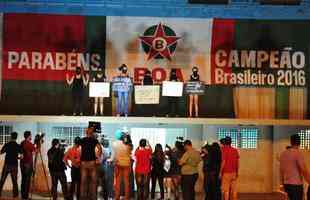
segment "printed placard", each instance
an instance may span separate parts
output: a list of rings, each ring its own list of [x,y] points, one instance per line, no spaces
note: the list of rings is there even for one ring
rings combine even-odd
[[[108,82],[90,82],[89,85],[89,97],[110,97],[110,83]]]
[[[135,86],[135,103],[138,104],[159,104],[160,94],[160,86],[156,85],[152,85],[144,86],[139,85]]]
[[[175,97],[181,97],[183,94],[183,82],[164,81],[163,83],[162,96]]]

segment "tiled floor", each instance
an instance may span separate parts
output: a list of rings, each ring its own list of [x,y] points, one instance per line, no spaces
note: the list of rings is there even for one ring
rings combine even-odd
[[[281,194],[275,193],[273,194],[240,194],[238,200],[286,200]],[[33,196],[32,200],[48,200],[51,199],[47,197],[43,197],[38,195],[33,195]],[[202,200],[204,199],[203,196],[199,195],[196,199],[198,200]],[[0,198],[0,200],[13,200],[13,199],[14,198]],[[58,198],[59,200],[63,200],[63,198]],[[10,194],[6,195],[9,196],[10,196]],[[101,200],[101,198],[97,199],[100,200]],[[18,199],[14,199],[15,200],[17,200]]]

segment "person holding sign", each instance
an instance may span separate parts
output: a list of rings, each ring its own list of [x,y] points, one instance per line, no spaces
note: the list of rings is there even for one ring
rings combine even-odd
[[[124,115],[126,118],[128,115],[129,105],[129,95],[132,90],[132,81],[128,74],[128,69],[126,65],[124,64],[123,64],[118,68],[120,72],[121,72],[119,76],[114,78],[113,81],[116,86],[115,89],[115,91],[117,95],[117,103],[116,101],[117,107],[117,116]]]
[[[144,107],[144,113],[142,113],[146,116],[155,116],[155,113],[156,109],[154,109],[156,105],[157,104],[145,104],[143,105]],[[152,78],[151,72],[148,70],[147,70],[144,75],[142,83],[142,85],[153,85],[154,82]]]
[[[169,116],[176,117],[177,115],[179,99],[179,97],[175,97],[169,96],[168,98],[169,110],[169,114],[166,115]],[[171,69],[169,81],[171,81],[180,82],[179,78],[177,76],[176,69]]]
[[[85,87],[87,86],[89,79],[89,78],[88,74],[84,75],[82,72],[81,67],[76,67],[76,70],[75,75],[73,75],[70,79],[69,74],[66,74],[66,81],[69,86],[73,85],[72,86],[72,90],[73,108],[73,115],[80,114],[78,115],[83,115],[83,103],[85,92]]]
[[[198,112],[199,108],[198,103],[198,94],[190,94],[189,97],[190,102],[189,103],[189,117],[192,117],[192,110],[194,104],[195,110],[195,116],[198,117]],[[200,80],[200,78],[198,73],[198,69],[195,65],[192,69],[192,73],[190,77],[190,81],[193,82],[199,82]]]
[[[94,97],[94,115],[97,115],[98,105],[100,108],[100,115],[103,115],[104,101],[104,97]],[[93,77],[93,82],[104,82],[106,81],[106,77],[103,71],[103,68],[101,67],[96,70],[98,70],[94,78]]]
[[[142,83],[142,85],[153,85],[153,81],[152,76],[150,70],[147,70],[144,75]]]

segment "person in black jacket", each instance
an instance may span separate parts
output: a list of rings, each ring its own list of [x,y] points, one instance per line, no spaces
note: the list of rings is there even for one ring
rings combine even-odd
[[[60,143],[58,139],[53,139],[52,142],[52,147],[48,150],[47,154],[48,158],[48,166],[50,173],[52,181],[52,189],[51,191],[53,200],[57,200],[57,191],[58,181],[60,181],[64,197],[67,200],[69,200],[66,175],[65,174],[66,166],[63,160],[64,160],[64,149],[60,147]]]
[[[164,174],[164,169],[165,155],[161,144],[156,144],[155,149],[152,155],[152,160],[151,181],[151,199],[154,199],[155,197],[155,193],[156,183],[157,179],[159,184],[160,190],[160,199],[163,200],[164,198],[164,188],[163,184]]]
[[[221,149],[218,143],[214,142],[211,146],[206,146],[208,152],[206,157],[207,158],[202,160],[204,160],[205,188],[206,195],[205,196],[205,200],[221,200],[221,195],[220,174],[221,162],[222,160]]]
[[[170,117],[178,117],[178,111],[179,107],[178,106],[180,97],[168,97],[169,113],[165,116]],[[176,69],[171,69],[169,80],[170,81],[179,82],[182,81],[178,78]]]
[[[9,174],[11,174],[12,181],[13,187],[13,196],[14,198],[18,197],[18,186],[17,181],[18,167],[18,163],[19,155],[22,154],[22,150],[19,144],[15,143],[18,135],[16,132],[12,132],[11,135],[11,140],[3,146],[1,150],[1,154],[6,154],[5,157],[4,166],[2,172],[0,183],[0,198],[2,192],[3,186],[8,175]]]
[[[157,105],[155,104],[146,104],[142,105],[143,107],[143,116],[147,116],[147,117],[151,116],[155,116],[156,115]],[[142,85],[153,85],[154,83],[151,73],[151,71],[149,70],[147,70],[144,75],[142,82]]]

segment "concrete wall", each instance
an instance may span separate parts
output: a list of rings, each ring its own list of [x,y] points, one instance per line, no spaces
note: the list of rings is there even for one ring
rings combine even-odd
[[[240,168],[239,191],[245,193],[253,192],[258,193],[267,193],[279,190],[280,179],[279,178],[279,163],[278,159],[280,155],[290,143],[289,139],[291,135],[297,133],[301,130],[310,128],[306,126],[300,126],[296,127],[292,126],[258,126],[260,132],[258,148],[254,150],[250,149],[251,150],[240,149]],[[219,127],[236,128],[238,126],[210,126],[204,125],[203,130],[203,139],[212,143],[212,142],[217,140],[216,132]],[[303,150],[303,151],[307,166],[310,166],[310,150]]]
[[[259,137],[258,149],[252,149],[248,150],[240,149],[240,173],[238,189],[240,192],[247,193],[251,192],[258,193],[267,193],[272,192],[272,184],[273,180],[272,175],[273,174],[272,167],[272,151],[273,153],[272,144],[272,126],[259,126]],[[236,126],[207,126],[205,125],[203,129],[204,130],[203,139],[211,143],[217,141],[217,137],[216,133],[218,128],[222,127],[231,128],[239,128]]]
[[[273,172],[274,170],[273,179],[274,181],[273,186],[274,190],[278,190],[280,181],[279,176],[279,164],[278,159],[281,152],[285,150],[286,146],[290,145],[290,136],[295,133],[299,132],[300,130],[309,129],[310,127],[308,126],[301,126],[297,127],[287,126],[275,126],[274,129],[274,134],[273,156]],[[310,151],[308,150],[302,150],[305,160],[309,170],[310,164]]]

